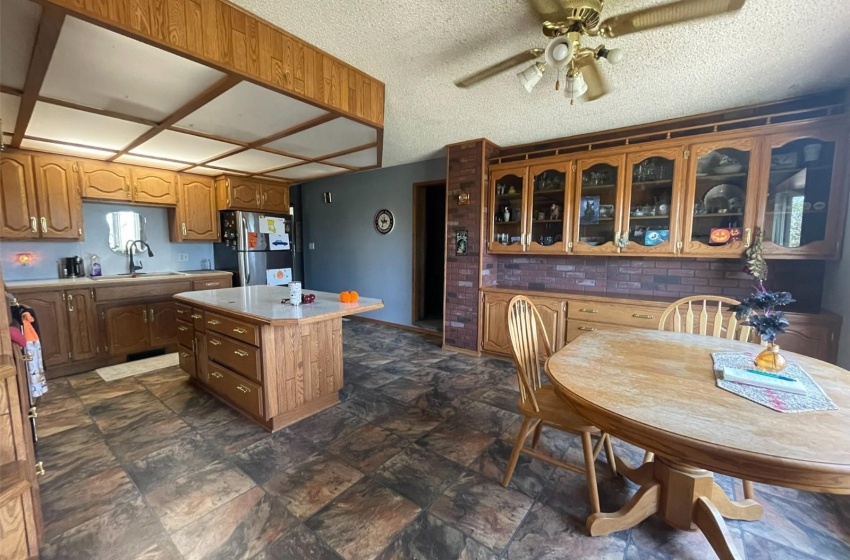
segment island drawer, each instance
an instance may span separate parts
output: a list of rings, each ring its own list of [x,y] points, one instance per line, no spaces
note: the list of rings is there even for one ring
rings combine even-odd
[[[190,318],[196,331],[205,331],[206,326],[205,323],[205,313],[202,309],[193,308],[191,313]]]
[[[177,320],[177,339],[179,344],[186,347],[191,347],[194,337],[194,330],[192,325],[181,320]]]
[[[230,279],[218,278],[217,279],[199,280],[193,280],[193,290],[205,290],[227,288],[231,287],[231,283]]]
[[[191,315],[192,312],[191,307],[177,302],[176,306],[176,310],[178,319],[185,321],[192,322]]]
[[[238,407],[256,416],[263,417],[263,406],[262,387],[247,380],[243,377],[210,360],[207,365],[209,378],[208,386],[213,390]]]
[[[194,378],[196,374],[195,367],[195,357],[194,353],[191,349],[186,347],[181,344],[178,348],[179,365],[182,370]]]
[[[644,328],[657,328],[658,323],[663,309],[649,306],[605,303],[577,302],[569,302],[567,314],[568,320],[574,320],[607,323],[617,325]]]
[[[250,324],[211,312],[206,312],[206,325],[207,329],[227,336],[255,346],[259,346],[260,326]]]
[[[259,349],[248,345],[207,331],[207,354],[210,360],[213,360],[252,380],[261,381],[261,355]]]

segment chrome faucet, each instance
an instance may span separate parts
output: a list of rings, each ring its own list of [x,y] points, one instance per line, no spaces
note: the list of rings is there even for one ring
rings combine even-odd
[[[149,257],[153,257],[154,255],[149,245],[145,241],[139,240],[132,240],[127,242],[127,252],[129,256],[129,274],[134,275],[139,270],[143,268],[140,261],[137,266],[134,261],[134,250],[136,249],[145,250],[146,248]]]

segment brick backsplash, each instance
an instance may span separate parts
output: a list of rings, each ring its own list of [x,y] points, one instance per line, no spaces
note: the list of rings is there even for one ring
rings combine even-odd
[[[545,256],[540,257],[526,256],[499,255],[489,265],[498,285],[507,285],[530,290],[550,290],[605,295],[629,295],[674,298],[702,294],[722,295],[739,299],[751,294],[755,281],[743,271],[740,260],[702,259],[675,259],[612,257]],[[799,302],[798,308],[819,309],[821,304],[824,264],[818,261],[770,261],[770,288],[791,291]]]

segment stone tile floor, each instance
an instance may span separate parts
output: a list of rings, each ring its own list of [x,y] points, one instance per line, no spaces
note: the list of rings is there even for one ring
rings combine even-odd
[[[509,489],[499,483],[519,422],[515,374],[509,361],[460,355],[439,349],[437,340],[382,326],[353,322],[344,325],[345,387],[341,404],[271,436],[193,386],[178,369],[106,383],[93,373],[52,381],[40,418],[39,452],[48,473],[40,479],[45,530],[44,559],[340,559],[618,559],[708,559],[716,557],[700,533],[676,532],[654,518],[631,530],[602,538],[589,538],[583,526],[588,512],[584,478],[523,456]],[[850,499],[756,485],[765,513],[761,522],[730,522],[730,531],[748,559],[850,559]],[[620,478],[611,478],[601,458],[598,469],[603,510],[616,511],[636,489]],[[581,462],[580,443],[572,436],[550,430],[541,442],[554,454]],[[643,452],[618,441],[617,451],[635,463]],[[720,484],[741,498],[740,483],[721,477]]]

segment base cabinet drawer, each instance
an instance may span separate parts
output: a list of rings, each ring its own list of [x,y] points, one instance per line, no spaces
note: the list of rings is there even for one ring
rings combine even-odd
[[[193,291],[228,288],[231,288],[231,279],[217,278],[218,279],[200,280],[193,280]]]
[[[209,377],[208,386],[217,393],[241,409],[256,416],[263,417],[263,399],[261,386],[256,384],[210,360],[207,364]]]
[[[183,321],[191,322],[192,321],[191,317],[192,311],[191,307],[180,303],[176,303],[176,308],[177,318]]]
[[[187,347],[192,347],[192,342],[194,338],[194,329],[192,325],[183,321],[177,321],[177,327],[176,327],[178,343],[182,346]]]
[[[567,314],[568,320],[573,320],[605,323],[632,327],[657,329],[664,307],[657,308],[649,306],[587,302],[569,302]]]
[[[567,325],[567,342],[569,342],[581,335],[587,332],[604,331],[621,331],[630,327],[621,326],[590,322],[585,322],[573,320],[568,320]]]
[[[250,324],[211,312],[207,312],[205,316],[205,321],[207,330],[216,332],[238,340],[255,346],[259,346],[260,327],[256,325]]]
[[[184,346],[181,344],[178,348],[178,356],[180,368],[192,377],[196,377],[196,364],[195,355],[192,349]]]
[[[190,315],[190,320],[192,321],[195,331],[206,331],[205,320],[205,312],[202,310],[194,308]]]
[[[208,358],[221,364],[241,375],[258,382],[262,381],[261,370],[261,355],[259,349],[248,345],[208,331],[207,336],[207,350]]]

